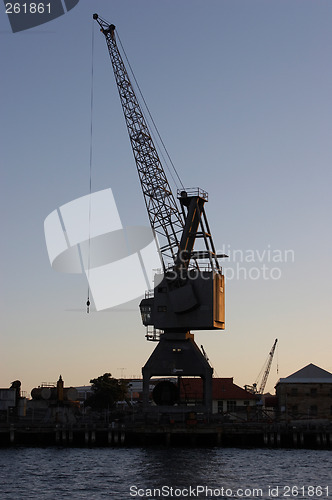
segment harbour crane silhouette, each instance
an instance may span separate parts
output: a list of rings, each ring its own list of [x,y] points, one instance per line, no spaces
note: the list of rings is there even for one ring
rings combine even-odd
[[[205,211],[205,204],[208,200],[207,192],[199,188],[179,189],[177,193],[180,209],[177,204],[136,94],[117,44],[115,25],[107,22],[96,14],[92,16],[97,22],[106,40],[132,149],[151,227],[159,242],[159,251],[162,262],[162,274],[155,273],[153,294],[149,293],[139,304],[143,323],[148,329],[147,338],[159,342],[142,370],[143,376],[143,401],[145,409],[149,408],[149,386],[151,377],[156,376],[163,377],[200,376],[203,381],[203,411],[212,411],[212,376],[213,370],[208,361],[196,344],[191,330],[223,330],[225,326],[225,283],[219,259],[226,256],[217,254]],[[172,392],[163,384],[166,392],[158,397],[165,409],[175,410],[176,397],[167,398],[167,394]],[[193,249],[198,240],[202,249],[197,250]]]

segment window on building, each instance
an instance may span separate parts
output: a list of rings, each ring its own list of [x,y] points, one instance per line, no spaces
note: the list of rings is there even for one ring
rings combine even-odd
[[[310,416],[317,416],[317,406],[315,405],[311,405],[309,411]]]
[[[218,400],[218,413],[223,413],[223,402],[222,400]]]
[[[317,388],[311,388],[310,391],[310,396],[314,397],[317,396]]]
[[[243,403],[244,406],[249,406],[249,401],[247,400],[246,399]]]
[[[297,396],[298,394],[298,388],[293,387],[291,390],[291,395],[293,396]]]
[[[291,408],[292,414],[295,415],[298,413],[298,407],[297,405],[293,405]]]
[[[232,400],[228,401],[227,402],[227,410],[228,412],[232,412],[236,410],[236,401]]]

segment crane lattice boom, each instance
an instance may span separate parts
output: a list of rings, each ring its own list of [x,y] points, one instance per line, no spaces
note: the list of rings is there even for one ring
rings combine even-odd
[[[112,64],[129,136],[140,180],[151,227],[161,238],[161,246],[160,250],[165,264],[165,258],[171,258],[174,263],[178,250],[180,237],[182,233],[184,224],[154,144],[146,122],[118,48],[115,35],[115,26],[104,21],[95,14],[94,16],[101,28],[102,32],[105,36]]]

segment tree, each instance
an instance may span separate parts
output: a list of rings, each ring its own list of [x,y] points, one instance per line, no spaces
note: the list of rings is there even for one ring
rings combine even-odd
[[[114,408],[117,401],[124,400],[126,396],[128,388],[127,387],[127,383],[125,381],[116,379],[111,376],[111,373],[105,373],[105,374],[94,379],[91,379],[90,382],[92,384],[91,388],[94,393],[86,400],[85,405],[97,410],[106,409],[110,409]]]

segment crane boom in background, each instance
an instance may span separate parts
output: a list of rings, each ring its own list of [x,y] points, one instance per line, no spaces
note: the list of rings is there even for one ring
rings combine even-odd
[[[247,391],[252,393],[262,395],[265,389],[265,388],[270,371],[278,339],[275,339],[275,341],[270,351],[267,359],[254,384],[250,386],[251,385],[246,385],[245,388]],[[257,388],[258,384],[258,380],[263,371],[263,374],[261,382],[258,389]]]

